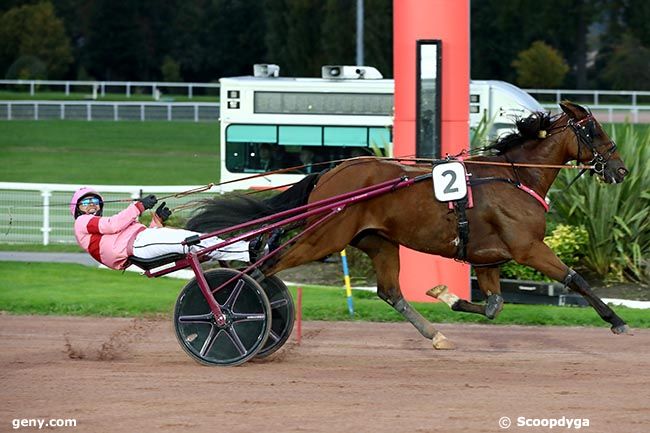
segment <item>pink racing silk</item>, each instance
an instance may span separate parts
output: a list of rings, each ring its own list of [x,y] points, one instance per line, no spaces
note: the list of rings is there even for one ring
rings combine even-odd
[[[125,268],[129,257],[133,254],[133,243],[137,235],[147,227],[137,221],[144,208],[141,202],[135,202],[119,213],[110,217],[102,217],[91,215],[81,215],[75,220],[74,227],[75,235],[78,245],[89,253],[94,259],[112,269],[120,270]],[[151,226],[157,226],[153,220]]]

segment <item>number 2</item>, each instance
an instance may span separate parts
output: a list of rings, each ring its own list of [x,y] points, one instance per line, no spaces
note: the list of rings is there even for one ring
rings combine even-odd
[[[457,192],[459,191],[458,187],[453,187],[454,184],[457,178],[457,176],[455,172],[451,170],[447,170],[442,172],[442,177],[447,177],[447,175],[451,175],[451,179],[450,181],[447,185],[444,190],[444,193],[447,194]]]

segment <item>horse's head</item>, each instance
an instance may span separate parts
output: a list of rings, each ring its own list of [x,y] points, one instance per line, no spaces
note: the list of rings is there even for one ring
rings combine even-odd
[[[601,177],[606,183],[619,183],[623,181],[628,172],[616,149],[616,145],[602,128],[600,124],[589,110],[579,105],[565,101],[559,104],[563,111],[568,117],[567,126],[571,128],[575,134],[575,140],[569,147],[569,156],[579,162],[588,162],[594,166],[593,171]]]

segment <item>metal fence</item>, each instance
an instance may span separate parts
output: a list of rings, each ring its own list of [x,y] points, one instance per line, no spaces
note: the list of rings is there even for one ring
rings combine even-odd
[[[650,104],[650,91],[622,91],[600,90],[554,89],[528,89],[522,89],[543,103],[551,103],[552,99],[555,105],[566,99],[586,104],[591,106],[612,105],[636,108],[640,104]]]
[[[76,243],[73,230],[73,222],[69,207],[69,202],[74,191],[85,185],[0,182],[0,243],[72,244]],[[141,186],[89,185],[102,194],[106,202],[103,210],[107,216],[116,213],[128,206],[125,202],[109,203],[113,200],[134,199],[142,195],[155,194],[159,197],[192,189],[198,186]],[[164,200],[170,208],[203,198],[212,197],[222,192],[218,186],[209,191],[180,198],[169,198]],[[190,215],[191,209],[180,210],[175,214],[185,217]]]
[[[217,121],[220,113],[220,103],[204,102],[199,103],[166,101],[137,102],[125,101],[101,102],[94,100],[99,96],[104,97],[108,93],[122,93],[128,97],[134,93],[134,89],[147,89],[155,100],[160,96],[160,90],[178,89],[190,98],[196,95],[196,89],[218,93],[219,83],[189,83],[98,81],[11,80],[0,80],[0,86],[29,90],[30,95],[34,96],[40,91],[60,88],[68,96],[71,91],[88,90],[92,92],[91,99],[82,101],[27,100],[19,101],[10,100],[0,101],[0,120],[45,120],[49,119],[72,120],[130,120],[147,121],[151,120],[176,121]],[[523,89],[541,102],[543,107],[552,111],[557,111],[559,102],[565,99],[587,104],[602,122],[615,122],[650,123],[650,91],[627,91],[548,89]]]
[[[220,103],[187,103],[165,102],[128,102],[66,101],[0,101],[0,119],[9,120],[82,120],[92,121],[101,120],[122,121],[126,120],[137,121],[218,121],[220,112]]]
[[[600,122],[607,123],[622,123],[626,122],[635,123],[650,123],[650,106],[639,106],[633,107],[629,106],[609,105],[587,105],[592,111],[595,116]],[[558,105],[554,103],[543,103],[542,106],[552,112],[558,112],[560,109]]]
[[[219,83],[201,83],[167,82],[113,81],[82,81],[40,80],[0,80],[0,85],[15,88],[19,90],[23,89],[28,90],[31,96],[35,96],[38,91],[49,90],[58,90],[63,91],[67,97],[73,91],[77,91],[90,92],[95,99],[99,95],[103,97],[108,93],[122,93],[127,97],[131,97],[135,90],[146,89],[155,99],[159,94],[160,89],[179,89],[190,98],[194,97],[197,89],[202,90],[203,93],[212,92],[218,95],[218,90],[213,90],[221,88]]]
[[[134,93],[134,89],[147,89],[147,93],[156,98],[160,89],[178,89],[189,98],[194,97],[197,89],[206,92],[214,92],[218,94],[215,90],[220,88],[220,83],[153,82],[131,81],[81,81],[59,80],[4,80],[0,80],[0,86],[29,90],[30,95],[35,96],[39,91],[46,90],[61,89],[67,97],[73,91],[83,91],[90,92],[96,98],[98,94],[103,97],[108,93],[122,93],[128,98]],[[630,91],[560,89],[539,89],[529,88],[524,90],[541,101],[548,102],[553,99],[556,104],[565,99],[576,99],[591,105],[611,104],[615,103],[626,106],[636,106],[637,104],[650,102],[650,91]]]

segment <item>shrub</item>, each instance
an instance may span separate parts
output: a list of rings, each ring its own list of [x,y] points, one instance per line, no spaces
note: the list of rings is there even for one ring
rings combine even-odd
[[[517,59],[512,62],[512,66],[516,69],[517,75],[517,82],[520,86],[538,88],[556,88],[561,86],[565,76],[569,70],[569,67],[559,51],[541,41],[535,41],[528,49],[523,51],[518,54]]]
[[[618,128],[612,128],[610,137],[619,144],[618,151],[630,173],[621,185],[613,185],[605,184],[587,176],[575,182],[571,188],[566,188],[575,175],[567,170],[559,175],[549,195],[553,203],[555,218],[560,222],[582,225],[587,229],[590,241],[584,248],[584,264],[602,278],[610,280],[629,280],[646,284],[650,281],[650,167],[650,131],[646,131],[642,137],[630,123]]]
[[[39,59],[33,56],[26,56],[22,56],[15,61],[8,69],[6,73],[6,79],[19,79],[23,80],[38,79],[47,79],[47,69],[45,64]]]
[[[178,82],[182,81],[180,71],[180,65],[174,59],[169,56],[165,56],[161,69],[162,74],[164,82]]]

